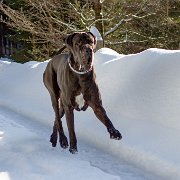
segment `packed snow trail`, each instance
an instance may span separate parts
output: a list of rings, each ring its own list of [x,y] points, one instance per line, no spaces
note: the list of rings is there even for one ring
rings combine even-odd
[[[28,118],[0,106],[0,180],[47,180],[51,179],[56,180],[60,179],[65,180],[72,180],[76,179],[81,180],[97,180],[101,179],[106,180],[141,180],[150,179],[151,176],[143,173],[139,170],[125,163],[106,153],[101,151],[94,147],[82,141],[79,141],[79,153],[75,155],[70,154],[67,150],[62,150],[59,145],[55,148],[51,148],[49,141],[50,128],[46,127],[41,124],[33,122]]]

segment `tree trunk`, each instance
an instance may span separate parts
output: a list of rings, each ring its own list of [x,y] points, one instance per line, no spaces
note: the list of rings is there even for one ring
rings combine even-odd
[[[96,27],[99,31],[102,36],[104,32],[103,22],[102,17],[103,19],[102,12],[102,2],[101,4],[100,0],[92,0],[93,8],[93,9],[95,13],[95,20],[99,20],[97,21],[96,21],[95,25]]]

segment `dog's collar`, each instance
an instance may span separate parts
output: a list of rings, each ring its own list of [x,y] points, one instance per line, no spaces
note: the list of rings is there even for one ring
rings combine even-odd
[[[75,70],[71,65],[70,58],[69,56],[68,60],[68,64],[71,70],[76,73],[81,75],[86,74],[91,71],[92,71],[92,68],[90,68],[90,69],[86,71],[81,71],[83,72]]]

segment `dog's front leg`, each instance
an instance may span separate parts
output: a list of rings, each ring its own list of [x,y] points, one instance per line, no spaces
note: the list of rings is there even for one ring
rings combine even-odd
[[[102,105],[100,101],[99,103],[90,103],[90,105],[92,108],[97,118],[106,126],[108,131],[110,135],[110,138],[113,139],[119,140],[123,137],[122,136],[119,131],[115,129],[112,123],[108,117],[105,110]]]
[[[78,151],[77,148],[77,141],[75,132],[74,127],[74,111],[73,113],[74,108],[72,107],[66,107],[65,110],[65,114],[67,123],[68,131],[69,131],[70,145],[69,151],[73,154],[77,152]]]

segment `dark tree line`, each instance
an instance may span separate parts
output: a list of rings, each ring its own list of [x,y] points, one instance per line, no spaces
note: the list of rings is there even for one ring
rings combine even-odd
[[[66,34],[77,31],[88,31],[92,25],[95,25],[99,30],[104,40],[104,45],[113,49],[114,49],[120,53],[135,53],[151,47],[171,49],[179,49],[180,39],[180,0],[174,0],[104,0],[42,0],[5,0],[0,3],[0,14],[6,16],[6,18],[0,20],[10,28],[9,38],[23,43],[24,51],[20,50],[25,54],[23,60],[33,59],[40,60],[46,59],[61,48],[63,43],[62,40]]]

